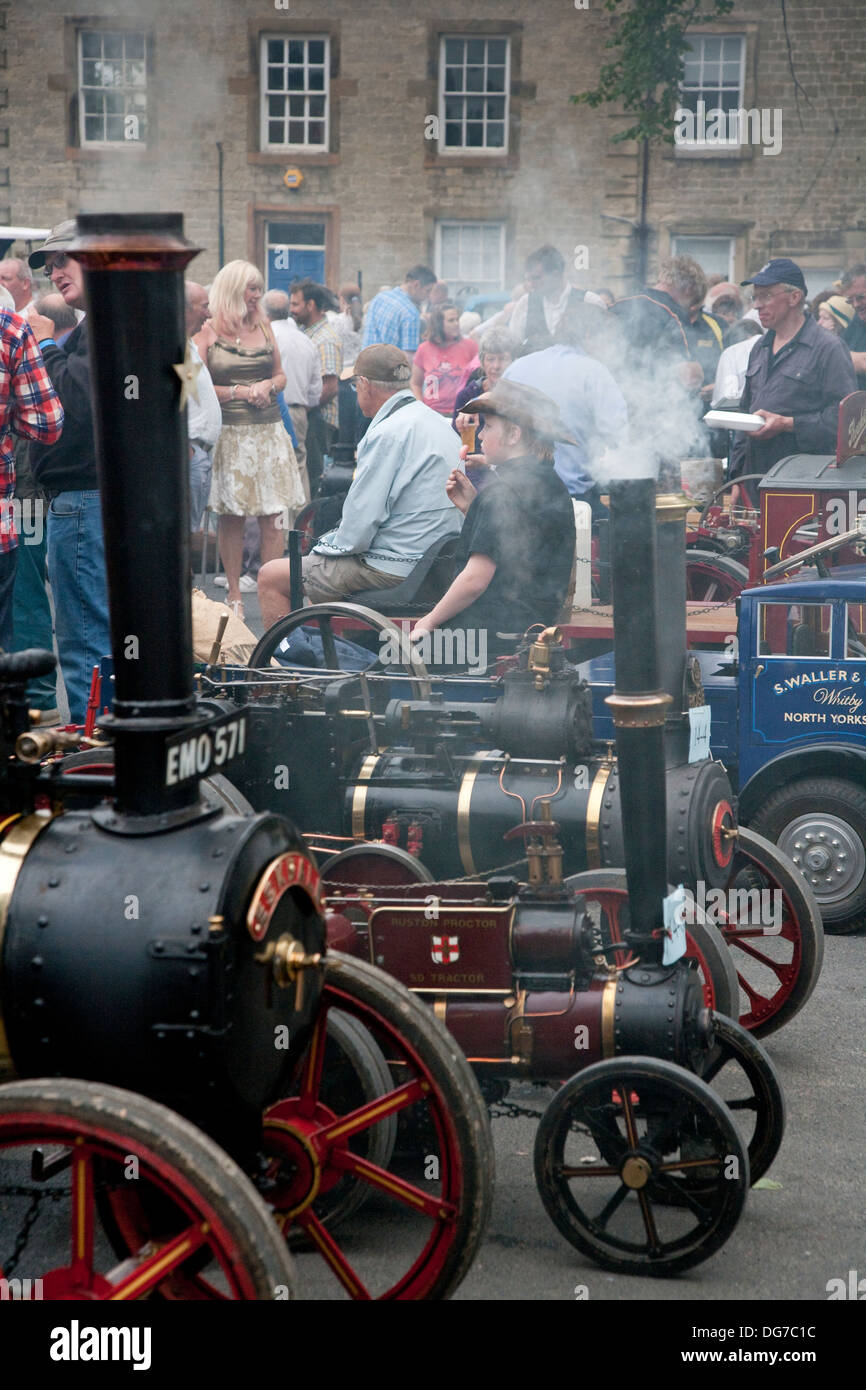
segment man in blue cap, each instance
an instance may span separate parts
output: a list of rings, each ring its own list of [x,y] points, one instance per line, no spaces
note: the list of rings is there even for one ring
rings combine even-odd
[[[815,320],[805,314],[806,283],[801,268],[789,258],[775,258],[766,263],[752,278],[741,283],[754,285],[754,303],[765,331],[750,355],[740,409],[764,417],[765,425],[750,436],[737,431],[730,461],[730,476],[766,471],[779,459],[793,453],[829,454],[835,452],[839,401],[857,388],[851,354],[839,338],[822,331]]]

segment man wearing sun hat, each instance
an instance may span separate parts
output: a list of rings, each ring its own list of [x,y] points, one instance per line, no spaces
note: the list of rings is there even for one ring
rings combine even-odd
[[[489,656],[513,646],[513,640],[533,624],[551,625],[558,621],[569,586],[575,553],[575,526],[570,494],[553,467],[554,443],[575,444],[551,399],[538,389],[501,378],[492,389],[462,407],[467,414],[483,413],[486,421],[481,446],[486,461],[496,473],[490,483],[478,493],[464,473],[453,471],[446,486],[449,498],[465,516],[458,552],[459,573],[442,599],[415,625],[413,639],[454,622],[463,630],[476,629],[484,633],[484,645]]]
[[[730,462],[730,476],[766,471],[784,456],[797,453],[829,454],[835,452],[839,401],[857,388],[850,354],[841,341],[821,329],[815,320],[805,314],[806,283],[801,268],[789,258],[773,258],[742,285],[754,285],[754,301],[765,333],[750,353],[740,410],[762,416],[766,423],[750,436],[736,431]]]
[[[340,526],[320,538],[303,563],[304,592],[313,604],[350,598],[352,593],[375,589],[388,590],[406,579],[422,556],[436,541],[459,530],[461,521],[450,505],[444,488],[451,470],[459,467],[460,441],[450,422],[416,399],[410,387],[411,368],[406,354],[391,344],[374,344],[361,350],[351,371],[361,412],[372,422],[358,447],[356,472],[343,505]],[[270,562],[259,570],[259,595],[263,620],[268,626],[289,611],[289,562],[284,559]]]

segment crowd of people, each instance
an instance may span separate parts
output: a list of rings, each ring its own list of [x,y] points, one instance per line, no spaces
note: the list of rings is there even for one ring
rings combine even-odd
[[[638,450],[662,472],[697,454],[727,454],[730,477],[763,472],[787,452],[832,453],[839,400],[866,382],[866,264],[856,264],[809,301],[804,273],[791,259],[775,257],[737,286],[681,255],[662,262],[653,284],[617,298],[608,287],[586,292],[569,284],[563,255],[547,244],[528,256],[523,279],[506,304],[485,320],[465,313],[430,267],[419,263],[365,304],[357,284],[333,291],[307,277],[267,293],[261,270],[242,259],[223,265],[209,286],[185,282],[186,332],[197,379],[188,417],[191,527],[215,515],[228,604],[243,618],[243,594],[256,587],[267,625],[289,610],[286,529],[316,493],[338,436],[358,449],[355,472],[337,526],[319,538],[302,566],[305,595],[313,603],[378,591],[385,595],[403,583],[432,548],[456,542],[455,580],[415,627],[419,636],[451,624],[483,626],[494,646],[532,622],[555,623],[568,603],[573,577],[576,503],[602,516],[604,484],[624,454]],[[84,719],[93,666],[110,646],[82,270],[67,253],[76,225],[68,219],[27,260],[0,260],[0,647],[49,646],[54,630],[73,722]],[[701,418],[709,406],[754,412],[765,422],[751,434],[708,431]],[[15,501],[45,508],[45,525],[17,555]],[[49,677],[30,693],[45,722],[57,718],[57,691]],[[43,273],[51,289],[35,292],[34,271]]]

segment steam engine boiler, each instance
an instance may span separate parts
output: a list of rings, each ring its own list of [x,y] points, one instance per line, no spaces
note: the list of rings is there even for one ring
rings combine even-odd
[[[253,1177],[286,1236],[303,1234],[352,1298],[444,1297],[460,1282],[484,1233],[493,1167],[487,1118],[473,1075],[440,1023],[394,981],[372,967],[327,954],[317,866],[291,822],[272,811],[239,815],[200,792],[203,776],[243,754],[249,734],[247,710],[233,708],[218,716],[198,703],[193,683],[185,394],[195,386],[195,370],[185,338],[182,271],[196,251],[183,237],[179,215],[95,215],[79,217],[79,238],[69,253],[84,265],[115,679],[113,710],[101,723],[113,746],[114,777],[79,774],[56,757],[85,739],[67,731],[31,729],[25,695],[26,680],[54,665],[51,653],[0,654],[0,1079],[68,1076],[126,1088],[168,1104],[218,1139]],[[406,1249],[375,1265],[376,1286],[343,1256],[327,1227],[374,1188],[418,1217],[409,1264],[392,1277]],[[165,1245],[164,1204],[140,1203],[131,1183],[94,1183],[89,1149],[74,1210],[100,1190],[111,1208],[109,1235],[127,1273]],[[397,1112],[423,1110],[432,1129],[439,1179],[423,1188],[388,1175]],[[94,1276],[92,1224],[70,1267],[55,1273],[69,1298],[113,1297],[113,1286]],[[194,1297],[222,1296],[195,1283]]]

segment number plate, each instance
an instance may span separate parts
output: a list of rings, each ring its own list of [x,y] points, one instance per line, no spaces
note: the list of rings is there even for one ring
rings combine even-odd
[[[247,739],[247,711],[218,716],[206,724],[173,736],[166,743],[164,777],[164,787],[169,788],[177,786],[197,777],[202,777],[224,769],[244,753]]]

